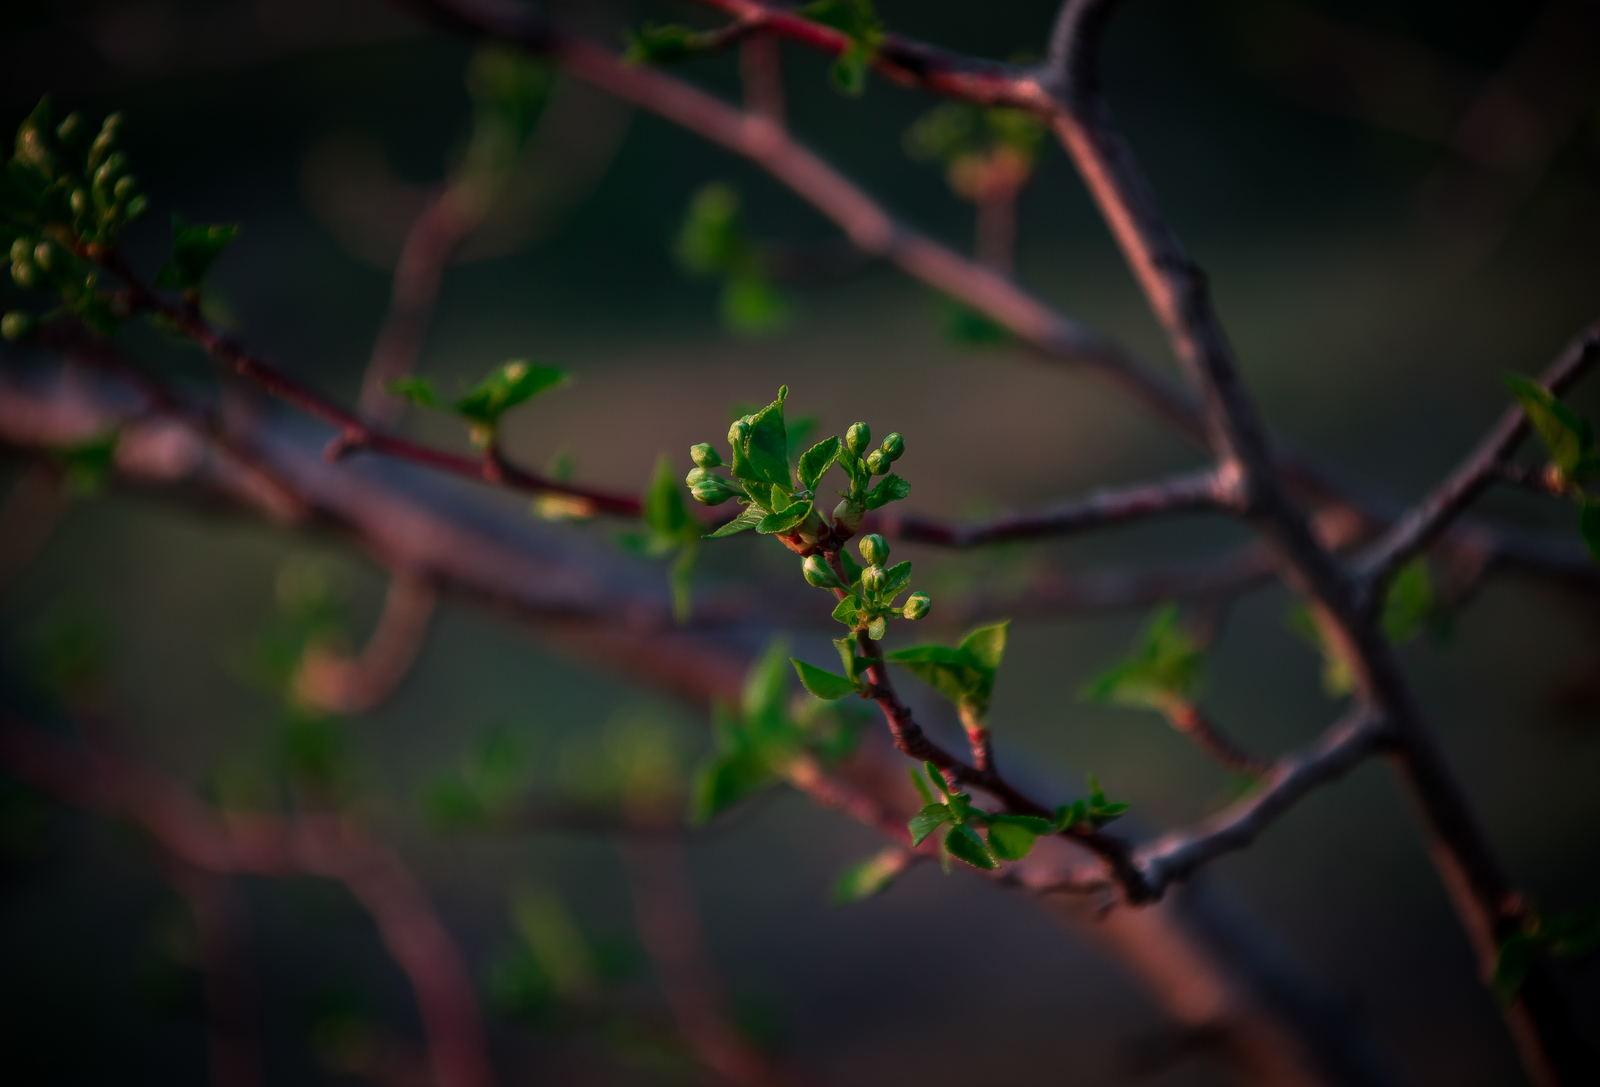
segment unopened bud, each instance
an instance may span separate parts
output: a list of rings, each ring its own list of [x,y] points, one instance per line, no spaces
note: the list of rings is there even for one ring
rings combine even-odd
[[[871,534],[862,538],[857,545],[859,552],[864,562],[873,565],[882,565],[886,563],[890,553],[889,545],[881,535]]]
[[[931,599],[927,594],[919,591],[911,594],[907,599],[901,610],[903,615],[906,619],[913,620],[921,619],[927,615],[931,607]]]
[[[872,474],[884,474],[890,465],[881,448],[869,454],[866,459],[866,465]]]
[[[803,574],[808,584],[816,587],[828,589],[842,587],[840,580],[821,555],[814,554],[805,559],[802,566]]]
[[[56,133],[58,139],[65,143],[75,143],[83,134],[86,127],[82,115],[77,112],[72,112],[58,125]]]
[[[89,209],[89,196],[88,191],[80,187],[73,190],[69,199],[69,206],[75,216],[82,216]]]
[[[117,181],[113,190],[114,197],[119,201],[124,201],[129,199],[137,193],[138,183],[133,176],[124,176]]]
[[[700,443],[691,447],[690,452],[692,460],[697,466],[708,469],[722,466],[723,461],[713,446],[708,443]]]
[[[691,495],[697,501],[706,505],[713,506],[720,505],[736,494],[721,478],[712,477],[701,481],[691,486]]]
[[[133,220],[142,217],[148,209],[149,205],[148,197],[141,193],[129,201],[126,207],[126,219]]]
[[[35,324],[33,317],[28,313],[21,311],[13,311],[5,314],[0,320],[0,333],[7,341],[17,341],[23,339],[33,331]]]
[[[31,238],[24,236],[16,239],[11,246],[9,255],[13,262],[30,260],[34,249],[34,243]]]
[[[743,449],[750,430],[750,424],[741,418],[732,424],[728,432],[728,443],[735,449]]]
[[[40,276],[38,268],[31,260],[12,261],[11,274],[14,281],[20,288],[29,289],[36,287],[40,281]]]
[[[886,436],[881,446],[884,457],[889,463],[897,460],[904,454],[904,441],[901,435],[895,431]]]
[[[858,457],[863,456],[871,443],[871,434],[870,427],[865,422],[858,422],[851,425],[846,432],[846,444],[851,453]]]
[[[868,565],[863,571],[861,582],[863,589],[871,593],[879,592],[887,582],[887,573],[883,566],[876,564]]]
[[[50,240],[43,240],[35,248],[33,254],[33,260],[41,268],[47,272],[54,272],[60,270],[63,265],[64,255],[60,247]]]
[[[864,518],[865,511],[863,507],[846,499],[836,505],[832,517],[834,530],[837,534],[847,537],[858,530]]]

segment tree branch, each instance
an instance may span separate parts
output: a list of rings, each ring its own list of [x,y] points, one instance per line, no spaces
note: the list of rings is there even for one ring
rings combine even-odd
[[[430,1062],[438,1087],[492,1087],[494,1077],[487,1051],[470,972],[424,894],[398,859],[346,817],[334,814],[305,815],[291,820],[271,814],[220,812],[206,806],[175,781],[86,744],[77,750],[0,710],[0,763],[27,785],[67,802],[104,814],[133,819],[182,862],[207,872],[278,877],[306,873],[340,880],[372,916],[387,949],[412,983],[428,1037]]]
[[[1496,479],[1531,427],[1521,405],[1513,403],[1460,465],[1424,499],[1393,526],[1363,556],[1358,567],[1372,594],[1380,597],[1385,583],[1406,563],[1429,547]],[[1600,360],[1600,321],[1582,332],[1540,376],[1539,383],[1558,397],[1567,392]]]

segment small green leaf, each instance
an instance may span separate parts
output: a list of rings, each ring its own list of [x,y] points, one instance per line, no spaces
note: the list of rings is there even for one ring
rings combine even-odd
[[[638,29],[627,31],[627,45],[623,60],[630,64],[669,64],[683,60],[705,48],[707,35],[685,26],[674,24],[663,25],[647,23]]]
[[[910,493],[910,486],[908,482],[897,475],[891,473],[880,480],[867,495],[864,503],[869,510],[876,510],[890,502],[907,498]]]
[[[905,871],[911,859],[900,847],[891,847],[846,869],[834,883],[830,897],[834,905],[842,905],[861,901],[883,892]]]
[[[841,548],[839,552],[840,561],[845,573],[848,582],[853,589],[859,589],[863,569],[851,555],[848,549]]]
[[[781,330],[789,323],[791,307],[787,298],[764,277],[749,270],[743,270],[725,280],[720,299],[720,315],[725,328],[731,332],[750,337],[766,336]]]
[[[456,413],[473,421],[493,425],[507,411],[545,392],[560,388],[570,383],[570,376],[566,371],[550,366],[530,364],[523,359],[505,362],[453,406]]]
[[[918,846],[941,825],[950,819],[950,810],[947,804],[932,803],[923,807],[909,822],[908,826],[913,847]]]
[[[1287,614],[1286,621],[1289,628],[1313,646],[1323,658],[1322,681],[1325,693],[1330,697],[1337,698],[1350,694],[1355,689],[1355,678],[1349,663],[1341,653],[1327,643],[1308,606],[1300,604]]]
[[[190,225],[180,215],[174,214],[172,221],[172,260],[159,269],[156,280],[158,286],[178,288],[190,288],[198,285],[224,248],[234,240],[240,228],[235,224]]]
[[[911,765],[908,769],[909,776],[925,807],[936,803],[932,791],[923,776],[919,767]]]
[[[867,628],[868,637],[875,641],[880,640],[887,634],[887,617],[880,615],[870,619]]]
[[[1503,1006],[1510,1007],[1516,1000],[1537,959],[1539,944],[1536,938],[1518,929],[1499,946],[1492,984],[1495,993]]]
[[[953,299],[946,299],[941,307],[941,316],[944,335],[950,342],[967,347],[985,347],[1008,343],[1012,338],[1010,331],[985,315]]]
[[[1579,522],[1580,532],[1587,547],[1593,557],[1600,561],[1600,501],[1588,501],[1580,509]]]
[[[952,827],[945,838],[945,848],[951,855],[976,868],[987,870],[994,870],[1000,868],[1000,863],[987,844],[970,826],[958,825]]]
[[[758,506],[752,504],[744,507],[737,517],[702,537],[706,539],[716,539],[731,536],[756,527],[763,519],[765,512]]]
[[[104,487],[114,466],[115,452],[121,434],[114,429],[79,443],[54,448],[49,451],[50,458],[59,468],[69,489],[79,496],[88,497],[98,494]]]
[[[685,530],[691,528],[691,519],[675,472],[669,458],[663,454],[658,459],[655,473],[651,484],[644,497],[644,520],[651,530],[661,537],[676,539],[685,536]]]
[[[1418,558],[1404,566],[1389,585],[1380,622],[1386,638],[1391,644],[1397,645],[1415,636],[1425,625],[1434,612],[1436,601],[1426,559]]]
[[[858,692],[856,682],[848,676],[840,676],[798,660],[791,660],[802,684],[808,692],[821,699],[833,701]]]
[[[910,580],[912,569],[910,561],[903,561],[887,569],[885,583],[880,595],[885,600],[891,600],[908,586]]]
[[[1083,700],[1126,706],[1161,709],[1173,701],[1184,701],[1193,697],[1201,678],[1202,658],[1195,640],[1179,625],[1177,605],[1167,604],[1157,611],[1140,638],[1140,644],[1129,656],[1085,686],[1079,694]]]
[[[439,397],[431,381],[425,378],[404,378],[391,380],[385,383],[386,390],[393,395],[409,400],[420,406],[436,409],[443,409],[447,406]]]
[[[697,541],[691,539],[680,547],[679,551],[669,570],[669,585],[672,594],[674,617],[679,624],[686,624],[692,616],[692,575],[698,551]]]
[[[759,534],[790,533],[802,524],[812,511],[813,504],[809,499],[791,504],[787,508],[768,514],[757,523],[756,529]]]
[[[1009,620],[976,629],[967,634],[959,645],[960,649],[970,654],[980,668],[985,669],[991,673],[997,672],[1002,662],[1009,628]]]
[[[860,602],[855,596],[845,596],[838,604],[832,613],[832,618],[852,629],[857,627],[860,617]]]
[[[766,763],[743,753],[718,756],[705,764],[698,770],[691,791],[690,820],[697,825],[701,825],[772,783],[774,779]]]
[[[782,717],[789,689],[787,645],[781,640],[774,640],[764,655],[751,668],[747,675],[743,691],[742,706],[745,717],[752,720],[776,720]]]
[[[836,435],[811,447],[800,458],[798,475],[802,486],[805,490],[814,491],[821,478],[838,457],[841,447],[840,439]]]
[[[1503,381],[1517,398],[1546,448],[1551,460],[1569,475],[1573,474],[1594,443],[1589,425],[1540,384],[1521,375],[1505,374]]]
[[[835,88],[847,96],[858,97],[864,93],[868,68],[872,53],[871,49],[863,43],[857,41],[844,51],[829,68],[830,81]]]
[[[1009,817],[1000,816],[989,818],[988,841],[992,851],[999,859],[1015,861],[1021,860],[1028,856],[1039,836],[1049,832],[1050,824],[1048,820],[1034,819],[1025,824],[1018,820],[1026,817]]]

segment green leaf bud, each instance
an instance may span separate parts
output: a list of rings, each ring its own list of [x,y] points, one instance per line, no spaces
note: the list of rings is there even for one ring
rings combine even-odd
[[[881,535],[871,534],[862,538],[857,545],[859,553],[864,561],[870,565],[882,565],[886,563],[890,553],[890,548],[886,541]]]
[[[16,239],[12,244],[9,255],[12,262],[27,261],[31,259],[35,244],[31,238],[24,236]]]
[[[33,252],[33,261],[42,269],[47,272],[58,272],[64,267],[65,255],[59,246],[49,240],[45,240],[38,243]]]
[[[898,432],[893,432],[885,437],[881,447],[884,458],[891,463],[899,459],[904,454],[904,440]]]
[[[741,418],[735,421],[730,427],[727,435],[730,446],[736,449],[742,449],[750,431],[750,424]]]
[[[887,630],[887,618],[883,616],[879,616],[871,621],[867,628],[868,636],[875,641],[883,638]]]
[[[846,433],[846,445],[853,454],[858,457],[864,456],[867,449],[871,443],[871,434],[870,427],[865,422],[858,422],[851,425]]]
[[[127,167],[127,161],[126,156],[119,152],[113,152],[95,172],[93,178],[93,183],[98,186],[109,186],[124,173]]]
[[[20,287],[26,289],[34,288],[39,284],[41,277],[37,266],[30,260],[12,261],[11,274],[14,282]]]
[[[722,466],[723,461],[713,446],[708,443],[700,443],[690,447],[691,458],[696,465],[702,468],[714,468]]]
[[[872,451],[867,457],[865,462],[870,472],[875,475],[884,474],[889,468],[889,462],[881,449]]]
[[[35,324],[33,317],[24,311],[13,311],[5,314],[0,320],[0,333],[7,341],[18,341],[28,336],[33,331]]]
[[[911,594],[907,599],[901,611],[902,615],[907,619],[912,620],[920,619],[926,616],[931,608],[931,599],[926,593],[919,591]]]
[[[834,572],[820,555],[811,555],[804,560],[802,568],[805,579],[810,585],[821,588],[829,589],[842,587],[842,584]]]
[[[113,190],[114,197],[119,201],[126,201],[137,193],[138,183],[133,176],[124,176],[117,181]]]
[[[868,566],[863,570],[861,583],[864,590],[869,593],[879,593],[887,582],[887,572],[881,565],[873,564]]]
[[[80,187],[73,190],[69,199],[69,205],[74,216],[82,216],[89,210],[89,192],[85,189]]]
[[[704,481],[719,479],[707,467],[697,466],[688,472],[685,479],[685,484],[691,488]]]
[[[130,220],[138,219],[143,216],[148,209],[149,203],[147,196],[140,194],[129,201],[126,208],[126,217]]]
[[[80,112],[72,112],[58,126],[56,132],[58,139],[64,143],[75,143],[86,132],[86,125]]]
[[[846,499],[837,504],[833,512],[832,519],[835,532],[842,536],[853,535],[859,528],[864,518],[865,507]]]

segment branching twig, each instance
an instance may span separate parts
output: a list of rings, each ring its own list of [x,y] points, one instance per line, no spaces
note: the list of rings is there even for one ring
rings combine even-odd
[[[342,815],[309,814],[292,820],[269,814],[221,813],[206,806],[175,781],[91,747],[77,750],[6,713],[0,716],[0,762],[21,781],[58,799],[105,814],[134,820],[178,860],[208,872],[276,877],[306,873],[340,880],[373,917],[385,945],[412,984],[429,1040],[429,1057],[438,1087],[492,1087],[494,1076],[487,1052],[470,973],[421,889],[396,857]]]
[[[1227,736],[1198,705],[1187,701],[1171,701],[1163,705],[1163,712],[1174,729],[1188,736],[1211,758],[1223,766],[1238,773],[1254,777],[1264,775],[1274,766],[1270,761],[1246,752]]]
[[[1509,457],[1531,429],[1521,405],[1511,405],[1476,447],[1440,485],[1379,539],[1361,561],[1360,569],[1375,594],[1400,567],[1424,550],[1494,482]],[[1600,359],[1600,323],[1595,324],[1574,340],[1540,377],[1540,384],[1559,397],[1573,387]]]

